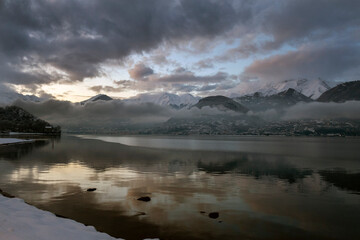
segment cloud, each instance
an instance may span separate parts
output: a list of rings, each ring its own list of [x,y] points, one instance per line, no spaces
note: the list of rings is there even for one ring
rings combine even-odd
[[[360,112],[357,110],[360,109],[360,101],[349,101],[344,103],[322,103],[316,102],[310,103],[304,104],[306,103],[300,103],[292,107],[288,108],[282,118],[284,120],[312,119],[356,119],[356,120],[360,119]]]
[[[357,79],[360,73],[360,48],[352,45],[338,46],[328,46],[315,45],[311,46],[305,46],[297,50],[288,52],[284,54],[271,56],[264,59],[255,61],[244,70],[243,76],[271,81],[282,80],[294,78],[316,78],[321,77],[330,80],[336,80],[347,81]]]
[[[215,84],[207,84],[209,85],[205,85],[201,87],[198,89],[196,90],[201,91],[209,91],[213,90],[217,88],[217,85]]]
[[[196,63],[195,66],[198,69],[203,69],[214,68],[214,64],[212,63],[211,59],[203,59],[205,60],[201,60]]]
[[[186,71],[188,72],[183,72],[172,74],[160,76],[154,76],[149,78],[150,81],[155,82],[176,83],[219,83],[219,82],[227,80],[228,76],[228,74],[224,72],[216,72],[218,73],[212,75],[198,76],[193,72]]]
[[[347,33],[359,28],[360,18],[356,9],[360,9],[360,2],[352,0],[336,1],[338,0],[320,0],[316,1],[306,0],[282,0],[275,3],[276,4],[269,3],[264,13],[261,28],[261,32],[273,37],[272,39],[265,41],[264,48],[271,49],[277,48],[285,44],[297,45],[299,43],[315,41],[328,39],[342,37],[342,33]]]
[[[103,1],[99,0],[81,1],[83,0],[61,1],[37,0],[39,1],[3,0],[0,6],[0,50],[0,68],[7,68],[7,74],[0,80],[16,84],[38,83],[42,84],[65,79],[69,81],[81,81],[85,78],[89,78],[101,75],[101,65],[110,60],[117,59],[121,60],[132,53],[139,53],[153,49],[165,42],[173,42],[196,38],[210,38],[232,29],[241,18],[241,14],[233,9],[233,1],[225,0],[220,2],[203,0],[196,1],[186,0],[173,1],[163,0],[150,0],[146,1],[132,0],[119,1],[115,0]],[[47,76],[39,76],[40,69],[36,68],[29,71],[30,65],[23,63],[23,57],[32,58],[32,63],[39,66],[48,65],[46,69]],[[54,68],[58,74],[57,78],[50,77],[49,68]]]
[[[305,44],[313,43],[317,43],[322,46],[327,46],[331,45],[331,41],[338,42],[345,40],[350,44],[353,49],[359,48],[357,44],[360,39],[359,31],[360,19],[357,10],[360,6],[360,2],[352,0],[337,1],[335,0],[320,0],[315,2],[311,0],[279,0],[274,2],[258,1],[253,1],[245,8],[248,14],[248,18],[244,21],[237,24],[232,33],[225,37],[231,43],[235,42],[234,46],[218,55],[199,62],[199,65],[205,61],[208,64],[214,64],[220,62],[236,61],[238,59],[272,54],[283,47],[291,47],[296,49]],[[245,0],[238,4],[246,4]]]
[[[38,117],[48,121],[52,124],[59,125],[65,128],[74,128],[90,127],[94,128],[111,127],[118,127],[130,124],[151,123],[162,122],[166,121],[171,115],[171,110],[160,106],[149,103],[139,104],[127,104],[119,100],[107,101],[100,101],[88,103],[84,106],[66,101],[50,100],[44,102],[36,103],[28,101],[24,101],[18,100],[13,104],[23,108]]]
[[[137,64],[131,71],[132,78],[137,78],[133,81],[124,80],[122,81],[115,81],[115,83],[118,87],[98,85],[88,88],[96,92],[106,91],[107,92],[119,92],[130,89],[132,90],[158,92],[156,91],[169,92],[183,92],[202,91],[214,89],[222,84],[227,82],[233,77],[224,72],[218,72],[214,74],[204,75],[197,75],[193,72],[189,71],[184,68],[178,67],[169,74],[155,74],[151,68],[146,66],[143,64]]]
[[[138,63],[140,64],[137,64],[132,68],[128,70],[129,74],[132,79],[139,80],[144,80],[145,78],[146,77],[153,74],[155,72],[150,67],[146,66],[142,63]]]
[[[266,56],[268,58],[251,63],[244,73],[263,79],[294,78],[300,75],[347,80],[359,73],[358,69],[360,16],[358,12],[360,2],[355,0],[280,0],[276,1],[226,0],[219,1],[209,0],[124,0],[120,1],[114,0],[72,0],[62,1],[40,0],[1,0],[0,5],[0,81],[18,85],[26,85],[31,90],[45,84],[66,82],[70,83],[104,75],[104,66],[110,62],[119,62],[126,61],[128,56],[135,54],[143,55],[157,49],[166,49],[148,57],[148,61],[164,68],[177,65],[172,57],[168,57],[168,49],[190,48],[189,56],[195,56],[198,52],[207,53],[212,49],[219,56],[202,58],[193,66],[196,70],[216,68],[216,63],[234,61],[240,58],[246,58],[250,61]],[[220,76],[202,78],[199,74],[166,72],[154,74],[155,66],[137,65],[128,72],[134,80],[150,80],[161,83],[159,88],[170,89],[173,83],[192,85],[197,82],[208,82],[215,83],[224,78]],[[150,89],[148,84],[137,84],[133,88]],[[292,49],[292,52],[284,53],[285,49]],[[231,47],[220,51],[224,45]]]

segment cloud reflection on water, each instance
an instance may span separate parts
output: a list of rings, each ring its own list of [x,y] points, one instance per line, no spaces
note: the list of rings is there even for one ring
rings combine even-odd
[[[357,223],[352,216],[359,216],[360,212],[358,195],[350,194],[328,183],[318,170],[340,164],[334,160],[322,157],[309,160],[286,155],[261,154],[261,144],[257,144],[260,153],[170,150],[130,147],[114,143],[66,137],[52,149],[50,145],[36,147],[28,146],[28,150],[21,149],[22,154],[5,154],[0,161],[0,187],[40,207],[72,218],[87,224],[95,225],[98,229],[119,237],[133,238],[147,236],[170,238],[179,238],[184,237],[200,239],[231,238],[245,237],[250,238],[261,238],[266,235],[273,240],[285,235],[294,239],[309,238],[318,239],[342,235],[347,229],[349,237],[358,234],[357,228],[346,228]],[[199,211],[219,211],[221,223],[210,219]],[[150,195],[152,202],[144,203],[136,200],[139,196]],[[344,165],[359,169],[359,162],[344,161]],[[343,224],[336,225],[338,217],[343,213]],[[97,191],[91,193],[85,192],[88,187],[96,187]],[[145,229],[143,233],[137,233],[134,226]],[[324,226],[332,226],[332,231],[324,232]],[[327,148],[325,142],[321,149]],[[116,223],[123,227],[115,227]],[[300,143],[298,149],[302,151]]]

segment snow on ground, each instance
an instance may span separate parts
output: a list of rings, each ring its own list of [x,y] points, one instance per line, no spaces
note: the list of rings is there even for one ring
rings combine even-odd
[[[73,239],[80,240],[113,240],[114,238],[104,233],[97,232],[93,226],[86,226],[73,220],[57,217],[53,214],[36,208],[27,204],[22,199],[14,198],[10,199],[0,195],[0,240],[46,240],[50,239],[55,240],[69,240]]]
[[[95,228],[91,226],[86,226],[73,220],[57,217],[53,214],[49,212],[41,210],[37,208],[27,204],[23,200],[16,198],[6,198],[0,194],[0,240],[81,240],[114,240],[116,239],[105,233],[97,232]]]
[[[28,140],[13,138],[0,138],[0,145],[5,144],[21,143],[26,142],[30,142],[33,140]]]

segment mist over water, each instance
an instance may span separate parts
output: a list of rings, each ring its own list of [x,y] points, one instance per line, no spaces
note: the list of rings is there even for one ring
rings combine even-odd
[[[83,136],[83,138],[67,136],[57,141],[33,145],[23,145],[0,148],[0,188],[38,207],[95,227],[114,236],[129,239],[139,239],[147,237],[159,237],[163,239],[355,239],[360,235],[357,219],[360,215],[360,157],[358,149],[360,139],[354,138],[301,138],[279,137],[149,137]],[[136,199],[142,196],[151,196],[151,202],[141,202]],[[208,217],[209,212],[219,212],[219,219],[213,219]],[[87,192],[87,188],[97,188],[96,192]]]

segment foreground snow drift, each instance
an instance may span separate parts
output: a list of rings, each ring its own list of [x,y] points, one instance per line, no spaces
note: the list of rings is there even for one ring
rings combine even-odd
[[[56,217],[54,214],[36,208],[25,203],[23,200],[15,198],[10,199],[0,195],[0,239],[15,240],[46,240],[50,239],[55,240],[67,240],[71,239],[84,240],[99,240],[116,239],[104,233],[97,232],[93,226],[86,226],[73,220]]]
[[[41,210],[37,208],[27,204],[23,200],[16,198],[6,198],[0,194],[0,239],[3,240],[60,240],[112,240],[116,239],[104,233],[97,232],[95,228],[91,226],[86,226],[73,220],[57,217],[53,214],[49,212]]]

